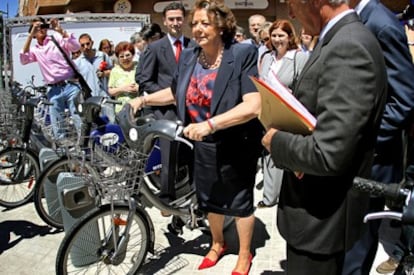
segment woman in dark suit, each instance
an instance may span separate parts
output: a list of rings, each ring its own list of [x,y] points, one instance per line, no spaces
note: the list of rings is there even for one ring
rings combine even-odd
[[[194,141],[194,177],[200,208],[207,212],[212,234],[211,249],[201,263],[199,269],[209,268],[215,265],[227,248],[223,233],[223,223],[225,215],[235,216],[240,245],[237,263],[232,274],[248,274],[252,259],[250,248],[254,225],[253,189],[255,180],[257,160],[260,154],[262,129],[257,119],[260,108],[260,97],[249,77],[257,74],[257,49],[249,44],[237,43],[233,40],[236,28],[236,20],[230,9],[223,4],[212,0],[198,0],[189,18],[193,36],[199,47],[183,50],[172,86],[158,92],[134,99],[130,103],[135,111],[147,105],[155,106],[176,103],[179,119],[185,122],[184,136]]]

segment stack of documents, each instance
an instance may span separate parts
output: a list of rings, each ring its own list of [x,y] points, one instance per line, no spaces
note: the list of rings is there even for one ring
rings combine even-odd
[[[285,86],[275,77],[265,81],[252,76],[251,77],[252,80],[260,94],[262,103],[259,119],[266,129],[273,128],[297,134],[310,134],[316,126],[316,119],[293,95],[289,89]]]

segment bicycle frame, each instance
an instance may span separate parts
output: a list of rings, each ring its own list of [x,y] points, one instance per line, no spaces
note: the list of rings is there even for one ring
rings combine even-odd
[[[144,150],[150,146],[157,145],[154,141],[160,138],[182,142],[192,149],[194,144],[181,137],[183,126],[179,123],[167,120],[155,120],[152,116],[138,118],[135,123],[130,105],[125,105],[123,110],[119,113],[117,118],[125,137],[126,143],[135,150],[140,151]],[[140,193],[145,201],[156,208],[182,218],[188,221],[186,225],[189,229],[199,228],[199,221],[205,218],[203,214],[199,211],[194,189],[176,200],[168,204],[164,202],[153,192],[149,186],[148,174],[144,175],[145,184],[141,184]],[[152,150],[151,153],[158,153],[157,150]]]

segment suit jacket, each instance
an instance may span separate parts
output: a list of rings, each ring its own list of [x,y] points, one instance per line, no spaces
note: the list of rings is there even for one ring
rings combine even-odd
[[[145,91],[149,93],[155,92],[168,87],[171,85],[172,81],[177,65],[174,52],[171,46],[168,36],[166,36],[149,44],[141,57],[136,74],[136,80],[140,87],[140,91]],[[184,48],[190,47],[196,45],[188,38],[184,36]]]
[[[257,50],[253,45],[240,43],[235,43],[225,47],[213,90],[210,113],[212,117],[216,115],[227,111],[242,102],[242,97],[245,93],[254,92],[258,92],[249,77],[250,75],[257,76]],[[258,120],[254,119],[247,123],[218,131],[212,135],[207,137],[207,141],[218,142],[225,144],[229,144],[228,147],[233,148],[237,147],[237,151],[242,151],[236,145],[245,142],[250,143],[250,148],[243,147],[246,153],[250,151],[258,156],[261,151],[261,146],[260,141],[263,134],[263,130]],[[173,81],[172,89],[176,99],[177,112],[178,118],[186,124],[190,122],[188,117],[186,105],[186,94],[190,80],[194,70],[201,48],[199,47],[192,48],[183,50],[177,71]]]
[[[328,254],[345,250],[351,247],[354,241],[359,238],[362,231],[363,217],[367,210],[369,197],[364,194],[356,192],[351,189],[353,178],[357,176],[369,177],[370,173],[376,137],[386,97],[386,76],[383,55],[377,41],[370,31],[365,28],[354,12],[340,19],[326,34],[322,41],[318,43],[302,71],[293,93],[317,119],[317,124],[312,134],[308,136],[297,135],[281,131],[273,136],[271,144],[271,155],[276,166],[285,170],[278,206],[278,228],[288,244],[295,248],[313,253]],[[301,171],[305,174],[301,179],[297,178],[292,171]]]
[[[136,73],[136,81],[139,85],[139,88],[141,95],[143,92],[152,93],[171,86],[172,80],[177,67],[177,63],[175,59],[175,55],[168,36],[165,36],[161,39],[149,44],[140,59]],[[195,46],[195,42],[184,36],[184,48]],[[169,109],[175,109],[174,105],[168,105],[170,106],[156,107],[156,109],[161,109],[165,111]]]
[[[374,179],[386,182],[400,182],[403,175],[403,149],[402,130],[406,128],[412,121],[411,115],[414,107],[414,82],[412,78],[414,75],[414,67],[409,50],[405,31],[395,15],[381,4],[378,0],[370,0],[360,13],[361,20],[374,34],[378,40],[384,54],[387,72],[388,88],[388,97],[381,123],[377,142],[375,163],[372,175]]]

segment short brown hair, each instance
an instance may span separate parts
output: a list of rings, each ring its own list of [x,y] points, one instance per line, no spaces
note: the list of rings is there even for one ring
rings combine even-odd
[[[195,11],[202,9],[206,10],[209,15],[214,15],[214,23],[222,32],[221,36],[224,43],[229,43],[233,41],[236,31],[237,24],[236,19],[233,13],[230,8],[223,4],[223,3],[216,0],[198,0],[195,4],[190,14],[189,19],[189,24],[192,28],[192,20],[194,16]]]
[[[129,51],[133,56],[135,53],[135,49],[133,44],[127,41],[122,41],[118,43],[115,48],[115,54],[118,58],[119,56],[119,54],[124,51]]]
[[[288,50],[297,49],[298,49],[298,39],[293,25],[289,20],[281,19],[273,22],[269,29],[269,33],[270,37],[273,30],[280,28],[281,29],[288,34],[289,39]],[[274,49],[273,45],[270,46]]]
[[[46,24],[46,20],[44,18],[40,17],[36,17],[31,20],[31,25],[29,27],[28,33],[31,33],[33,26],[33,24],[37,22],[41,22],[41,24]]]

